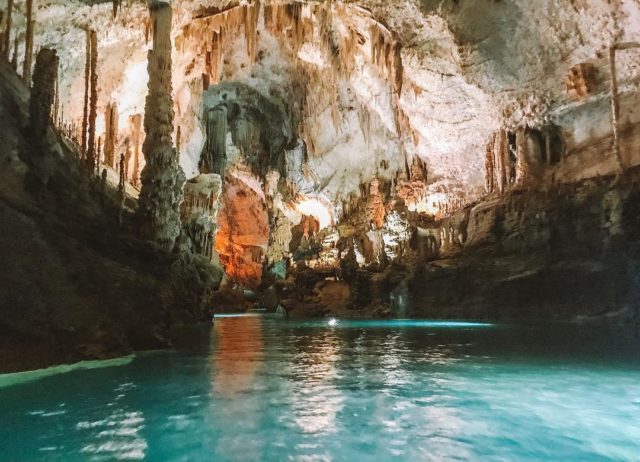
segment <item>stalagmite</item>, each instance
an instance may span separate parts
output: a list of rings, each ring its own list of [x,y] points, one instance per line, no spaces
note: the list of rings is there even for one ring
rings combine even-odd
[[[226,135],[228,130],[227,115],[227,107],[220,106],[208,111],[206,117],[206,132],[207,140],[200,159],[199,166],[201,173],[217,173],[223,177],[226,164]]]
[[[23,64],[23,81],[27,84],[30,80],[32,63],[33,47],[33,31],[35,22],[32,18],[33,14],[33,0],[26,0],[26,31],[25,54]]]
[[[133,147],[133,171],[131,179],[131,183],[136,187],[139,187],[140,165],[140,141],[142,120],[142,116],[139,114],[134,114],[130,119]]]
[[[143,238],[155,241],[166,249],[171,250],[180,232],[180,205],[182,201],[185,176],[179,165],[177,152],[172,145],[173,121],[171,42],[172,9],[168,3],[157,3],[149,7],[153,25],[153,45],[148,54],[148,71],[149,75],[148,92],[145,107],[144,125],[146,136],[143,147],[146,163],[141,175],[142,185],[139,201],[140,232]]]
[[[85,54],[84,88],[83,118],[82,123],[81,150],[83,156],[87,156],[87,139],[88,121],[89,99],[90,83],[91,61],[91,33],[89,29],[87,29],[85,35],[86,35]]]
[[[102,139],[100,136],[98,139],[96,153],[95,161],[96,171],[96,175],[99,174],[100,170],[100,164],[102,156]]]
[[[58,67],[59,59],[55,50],[44,48],[38,53],[36,64],[36,69],[33,76],[33,81],[32,96],[30,99],[30,122],[36,139],[44,139],[46,136],[46,131],[52,123],[52,110],[55,98],[55,87],[58,76]]]
[[[117,144],[118,122],[118,117],[117,104],[115,102],[107,104],[105,111],[105,129],[104,152],[104,163],[111,167],[115,167],[117,157],[116,152]]]
[[[98,97],[97,88],[97,62],[98,58],[97,45],[97,35],[95,31],[90,31],[90,98],[88,120],[88,141],[86,161],[87,161],[88,171],[92,172],[97,164],[96,160],[95,139],[96,132],[97,102]]]
[[[55,91],[54,104],[52,116],[52,120],[54,125],[54,127],[57,123],[59,112],[60,103],[59,94],[59,81],[60,80],[56,79],[55,84],[54,93]]]
[[[123,194],[125,190],[126,172],[126,164],[125,155],[121,153],[120,157],[118,167],[119,178],[118,189],[121,194]]]
[[[4,51],[7,62],[10,60],[11,44],[11,39],[12,17],[14,0],[8,0],[7,7],[7,14],[6,25],[4,33]]]
[[[129,139],[127,138],[125,141],[125,153],[124,176],[125,180],[129,180],[129,167],[132,153],[131,151]]]
[[[4,55],[5,51],[5,39],[4,30],[3,30],[1,35],[0,36],[0,54]],[[4,11],[0,9],[0,24],[2,24],[4,20]]]
[[[17,34],[14,39],[13,54],[11,62],[11,65],[14,70],[17,70],[18,60],[18,56],[19,42]]]

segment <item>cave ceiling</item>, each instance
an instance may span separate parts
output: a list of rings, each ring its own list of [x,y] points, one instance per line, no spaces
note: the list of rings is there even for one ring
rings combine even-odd
[[[251,49],[246,30],[228,33],[217,73],[226,86],[251,89],[239,106],[248,120],[265,120],[266,132],[276,134],[281,153],[260,164],[263,183],[270,168],[287,177],[298,192],[337,204],[375,177],[391,180],[408,171],[417,158],[425,166],[428,193],[441,197],[476,197],[483,190],[482,165],[487,138],[500,127],[540,126],[576,105],[566,93],[565,76],[578,63],[592,63],[599,77],[592,99],[605,99],[608,86],[608,48],[612,43],[640,39],[640,3],[636,0],[457,0],[361,0],[357,1],[297,3],[301,32],[294,23],[284,23],[284,31],[267,27],[263,15],[257,19],[255,49]],[[68,121],[81,120],[86,27],[97,30],[99,40],[99,115],[110,102],[117,102],[122,130],[128,117],[144,110],[149,25],[145,2],[122,0],[115,19],[111,1],[77,0],[37,2],[35,47],[50,46],[59,50],[61,101]],[[203,114],[213,96],[202,87],[202,74],[210,71],[205,56],[212,18],[232,9],[240,2],[193,0],[173,1],[174,76],[173,81],[176,123],[181,129],[181,163],[188,178],[198,174],[198,160],[205,141]],[[640,60],[635,54],[622,54],[617,65],[622,86],[637,86]],[[19,30],[24,21],[18,14],[15,21]],[[104,120],[98,119],[98,131],[104,130]],[[250,103],[263,106],[252,113]],[[303,32],[308,21],[313,32]],[[396,46],[400,67],[394,62]]]

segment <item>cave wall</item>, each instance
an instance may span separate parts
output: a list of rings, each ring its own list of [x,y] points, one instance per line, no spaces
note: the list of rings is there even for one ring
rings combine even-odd
[[[416,316],[461,317],[501,319],[574,320],[610,314],[633,318],[638,297],[637,270],[640,257],[638,243],[638,169],[615,181],[612,176],[536,191],[532,190],[517,192],[465,209],[429,228],[423,229],[415,243],[417,253],[431,259],[434,263],[419,266],[409,280],[411,315]]]

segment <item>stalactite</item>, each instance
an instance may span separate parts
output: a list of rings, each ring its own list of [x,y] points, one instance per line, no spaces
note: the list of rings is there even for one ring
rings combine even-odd
[[[257,27],[260,8],[260,3],[258,2],[243,6],[244,15],[244,24],[245,36],[247,47],[247,53],[251,64],[255,61],[257,38]]]
[[[228,130],[227,113],[227,107],[220,106],[209,110],[206,115],[206,143],[201,156],[199,167],[201,173],[217,173],[223,177],[226,165],[226,135]]]
[[[395,41],[393,45],[393,50],[391,58],[392,62],[389,64],[392,70],[392,79],[394,86],[394,90],[400,95],[402,91],[403,77],[403,65],[401,55],[401,44],[399,41]]]
[[[91,62],[91,33],[89,29],[87,29],[85,34],[86,38],[85,42],[85,61],[84,84],[84,91],[83,114],[82,124],[81,151],[84,157],[87,155],[87,137],[88,121],[89,99],[90,80]]]
[[[87,154],[86,158],[89,172],[91,172],[98,163],[96,162],[95,147],[97,108],[97,98],[98,100],[97,83],[98,80],[97,73],[98,51],[97,46],[97,35],[95,31],[90,31],[90,98],[88,120],[88,129]]]
[[[12,20],[13,8],[14,0],[8,0],[7,5],[7,14],[6,25],[4,33],[4,51],[7,62],[10,60],[11,44],[11,38]]]
[[[47,151],[47,140],[49,139],[47,135],[52,123],[52,110],[55,98],[55,83],[58,78],[58,69],[59,59],[55,51],[47,48],[42,48],[37,56],[35,72],[33,76],[33,84],[30,102],[30,122],[33,138],[40,148],[40,155],[44,155]]]
[[[168,3],[158,3],[149,7],[153,25],[153,47],[148,53],[148,71],[149,75],[148,90],[145,107],[144,126],[146,135],[143,147],[146,163],[141,175],[142,185],[139,201],[140,232],[143,238],[155,241],[166,249],[171,250],[181,230],[180,213],[180,204],[182,200],[185,177],[179,163],[179,157],[172,143],[173,128],[172,69],[171,53],[172,49],[171,38],[172,10]]]
[[[181,146],[181,127],[179,126],[177,127],[176,140],[176,149],[178,153],[179,154],[180,154]]]
[[[493,148],[494,158],[494,168],[497,186],[500,193],[504,193],[506,191],[507,183],[507,164],[505,161],[505,154],[504,156],[505,149],[508,150],[508,143],[506,130],[502,129],[496,134]]]
[[[526,186],[528,182],[530,170],[527,148],[527,142],[525,128],[519,128],[516,132],[516,175],[515,182],[517,187],[521,188]]]
[[[147,43],[148,44],[151,31],[151,23],[149,18],[146,18],[145,21],[145,43]]]
[[[494,192],[495,188],[495,184],[494,159],[493,150],[495,143],[495,139],[496,135],[494,133],[490,139],[486,146],[484,169],[485,189],[486,193],[490,193]]]
[[[114,20],[117,16],[118,10],[120,8],[121,0],[112,0],[113,6],[112,4],[113,16]]]
[[[26,31],[25,54],[23,64],[23,81],[28,84],[30,80],[32,63],[33,47],[33,31],[35,22],[32,18],[33,14],[33,0],[26,0]]]
[[[117,104],[113,102],[108,104],[107,105],[105,111],[105,128],[104,151],[104,163],[111,167],[115,167],[115,163],[117,158],[117,154],[116,150],[117,146],[118,120]]]
[[[501,147],[502,165],[502,175],[503,187],[502,192],[506,191],[509,187],[512,179],[510,176],[511,167],[510,169],[509,146],[509,142],[508,133],[506,129],[502,129],[500,132]]]
[[[221,34],[214,31],[212,36],[211,49],[207,56],[207,64],[208,74],[210,78],[210,82],[216,84],[220,82],[221,70],[222,70],[223,46]]]

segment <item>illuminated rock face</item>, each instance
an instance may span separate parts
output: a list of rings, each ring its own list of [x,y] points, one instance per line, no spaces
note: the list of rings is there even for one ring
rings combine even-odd
[[[214,260],[214,245],[217,228],[217,216],[220,206],[220,197],[222,190],[222,180],[218,174],[203,174],[186,182],[184,189],[184,199],[181,207],[182,233],[189,238],[192,251]]]
[[[222,196],[222,207],[218,214],[218,229],[215,240],[215,249],[219,256],[220,261],[229,279],[236,283],[252,287],[257,285],[261,281],[263,261],[270,234],[267,208],[263,197],[243,181],[232,175],[228,175],[225,179],[224,192]]]
[[[453,217],[468,204],[616,172],[618,165],[608,145],[611,135],[607,50],[610,43],[640,40],[640,7],[633,0],[595,0],[579,7],[569,0],[553,0],[544,4],[546,15],[540,19],[541,2],[525,0],[492,3],[424,0],[272,3],[175,0],[172,35],[163,41],[164,64],[173,71],[172,90],[164,73],[145,69],[146,51],[154,28],[141,4],[120,4],[116,22],[109,5],[73,6],[75,24],[87,22],[99,35],[100,106],[116,105],[119,117],[109,118],[105,107],[98,107],[97,133],[105,142],[105,152],[122,153],[128,141],[136,145],[133,119],[143,113],[140,86],[148,85],[155,101],[144,113],[147,120],[167,119],[170,123],[145,124],[147,165],[143,174],[142,210],[160,210],[159,215],[147,214],[162,244],[169,245],[179,230],[176,220],[182,178],[175,163],[198,185],[202,174],[238,180],[263,203],[269,220],[260,240],[268,265],[299,257],[318,268],[335,268],[352,244],[358,265],[366,266],[410,259],[409,245],[425,228],[432,248],[441,240],[453,251],[465,240],[449,226],[425,227]],[[59,54],[66,69],[61,81],[62,101],[68,120],[80,120],[83,110],[76,102],[84,63],[75,43],[75,28],[61,12],[68,13],[70,5],[54,0],[46,20],[69,32],[64,40],[36,27],[35,45],[63,40]],[[637,53],[625,50],[618,63],[621,93],[621,140],[625,166],[639,165]],[[215,226],[213,214],[192,205],[201,199],[188,185],[189,204],[182,209],[184,221],[207,215],[208,226],[190,234],[196,252],[205,254]],[[258,264],[240,247],[221,256],[240,280],[256,280]],[[233,242],[234,211],[223,214],[230,224],[220,240]],[[299,249],[310,216],[320,225]],[[201,197],[207,202],[218,193],[217,185]],[[163,139],[163,147],[151,148],[151,140]],[[161,156],[171,160],[164,167],[156,162]],[[169,40],[174,41],[169,62]],[[128,171],[134,171],[132,154]],[[111,133],[116,119],[118,133]]]

